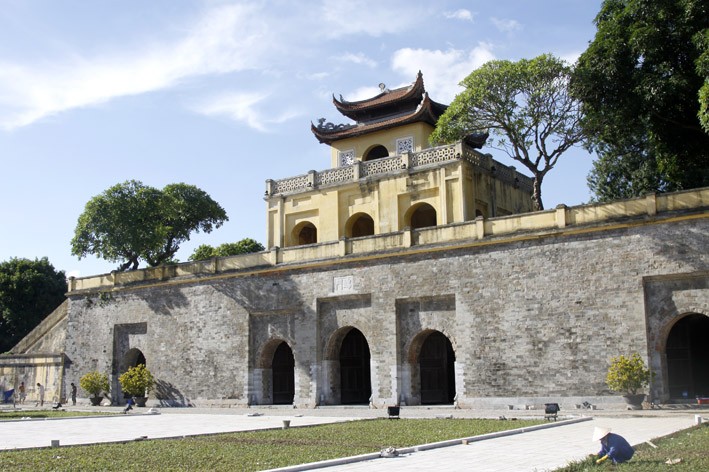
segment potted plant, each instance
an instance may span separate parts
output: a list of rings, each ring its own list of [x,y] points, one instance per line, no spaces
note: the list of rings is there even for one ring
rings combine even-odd
[[[103,392],[109,392],[109,383],[107,375],[96,371],[92,371],[80,378],[79,383],[81,388],[90,394],[89,398],[93,406],[99,406],[103,398]]]
[[[637,392],[649,384],[651,377],[651,373],[638,353],[635,353],[628,357],[622,355],[611,358],[611,364],[606,377],[606,382],[611,390],[621,393],[628,404],[633,409],[641,409],[642,402],[646,394]]]
[[[129,369],[118,378],[125,396],[134,397],[137,406],[145,406],[148,394],[152,389],[155,383],[154,379],[151,373],[142,363]]]

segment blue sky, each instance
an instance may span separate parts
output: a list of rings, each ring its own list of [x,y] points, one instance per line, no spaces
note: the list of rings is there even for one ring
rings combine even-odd
[[[158,188],[181,181],[201,187],[226,209],[230,221],[210,234],[195,234],[176,256],[184,262],[198,244],[217,245],[250,237],[265,243],[265,180],[283,178],[330,167],[329,149],[312,136],[309,125],[322,116],[335,123],[347,121],[331,106],[332,93],[352,101],[377,94],[380,81],[392,89],[412,82],[420,69],[431,98],[448,104],[460,90],[457,82],[489,59],[528,59],[547,52],[573,62],[593,38],[600,0],[494,1],[322,1],[111,0],[2,0],[0,12],[0,259],[48,257],[53,266],[69,275],[86,276],[112,271],[118,264],[90,257],[80,260],[70,254],[70,245],[77,219],[88,200],[113,185],[133,178]],[[544,180],[543,197],[546,208],[589,202],[586,178],[593,158],[580,148],[567,152]],[[507,165],[516,165],[499,152],[487,150]]]

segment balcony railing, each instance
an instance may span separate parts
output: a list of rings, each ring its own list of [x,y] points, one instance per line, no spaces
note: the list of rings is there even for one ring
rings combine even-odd
[[[352,165],[321,171],[311,171],[307,174],[276,180],[267,180],[266,196],[301,193],[324,187],[338,185],[349,182],[353,182],[366,177],[375,178],[400,173],[421,170],[429,166],[437,166],[463,159],[475,167],[493,175],[499,180],[531,192],[533,187],[533,180],[529,177],[517,172],[515,167],[507,166],[495,160],[488,154],[482,154],[463,143],[456,143],[427,149],[417,152],[412,152],[402,155],[378,159],[366,162],[357,162]]]

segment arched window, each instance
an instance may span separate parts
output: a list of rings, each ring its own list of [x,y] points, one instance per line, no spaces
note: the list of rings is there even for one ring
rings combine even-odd
[[[386,147],[380,145],[376,145],[368,151],[365,155],[363,159],[365,161],[369,161],[377,159],[384,158],[389,156],[389,152]]]
[[[302,245],[313,244],[317,243],[317,228],[311,223],[306,221],[297,225],[293,230],[292,235],[292,239],[295,245]]]
[[[412,208],[409,211],[408,225],[413,229],[435,226],[437,225],[437,217],[436,210],[430,205],[426,203],[422,203]]]
[[[352,237],[354,238],[374,235],[374,221],[367,213],[358,213],[351,216],[346,225],[346,237]]]

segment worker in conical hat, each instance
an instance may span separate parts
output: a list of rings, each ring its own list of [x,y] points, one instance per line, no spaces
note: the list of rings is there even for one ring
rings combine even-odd
[[[626,462],[634,456],[634,450],[630,444],[620,435],[612,433],[610,429],[601,427],[595,427],[593,432],[592,441],[601,441],[601,449],[597,455],[596,463],[599,464],[607,460],[611,460],[614,464]]]

